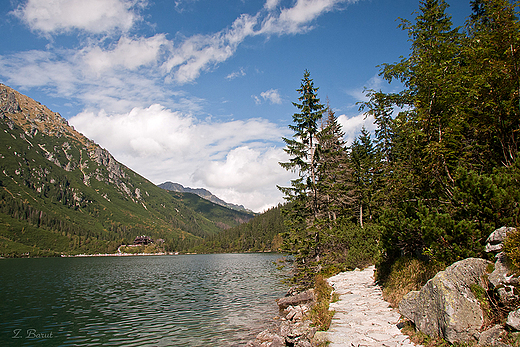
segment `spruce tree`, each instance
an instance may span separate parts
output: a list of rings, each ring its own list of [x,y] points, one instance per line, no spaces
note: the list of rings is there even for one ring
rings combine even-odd
[[[324,107],[317,95],[318,88],[314,87],[309,71],[305,70],[301,85],[297,91],[300,95],[298,103],[292,103],[300,112],[293,114],[293,123],[288,127],[294,131],[293,138],[282,138],[286,144],[285,151],[290,157],[289,162],[279,163],[284,169],[297,173],[298,177],[291,181],[291,187],[277,187],[284,193],[286,201],[291,204],[287,211],[286,219],[289,230],[284,236],[284,250],[295,255],[296,265],[296,271],[305,277],[311,263],[317,264],[320,260],[321,246],[320,232],[315,224],[319,214],[318,208],[317,173],[319,160],[318,155],[318,141],[319,123],[322,117]],[[302,277],[301,281],[305,282],[309,280]]]
[[[352,206],[354,199],[354,188],[352,176],[352,170],[348,161],[348,154],[345,147],[344,134],[335,114],[327,101],[326,113],[327,117],[322,124],[321,129],[318,135],[319,144],[318,153],[319,153],[318,178],[317,184],[318,188],[319,216],[323,224],[330,229],[334,225],[339,217],[347,214],[347,210]]]

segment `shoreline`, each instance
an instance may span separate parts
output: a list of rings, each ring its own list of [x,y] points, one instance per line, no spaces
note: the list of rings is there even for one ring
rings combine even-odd
[[[136,254],[130,253],[108,253],[88,254],[68,255],[62,254],[61,257],[116,257],[137,256],[151,256],[172,255],[178,255],[181,253],[177,252],[161,252],[157,253],[134,253]],[[195,253],[185,253],[188,254],[197,254]]]

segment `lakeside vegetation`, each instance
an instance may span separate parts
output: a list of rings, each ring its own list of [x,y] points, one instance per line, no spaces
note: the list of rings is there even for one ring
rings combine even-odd
[[[300,95],[290,128],[294,133],[293,137],[284,139],[290,159],[281,166],[299,174],[289,187],[279,187],[292,207],[285,210],[288,230],[283,236],[283,250],[293,255],[295,260],[294,283],[308,287],[314,284],[315,276],[371,263],[377,263],[378,279],[384,287],[401,267],[416,268],[416,283],[422,285],[434,269],[440,269],[465,257],[484,257],[484,242],[491,232],[501,226],[518,226],[520,210],[520,161],[518,154],[520,137],[520,24],[518,20],[518,4],[504,0],[470,1],[472,8],[464,27],[453,27],[448,4],[442,0],[422,0],[414,21],[402,20],[400,27],[410,35],[411,51],[396,63],[382,64],[380,74],[387,82],[398,82],[403,88],[399,93],[386,93],[381,90],[366,90],[368,101],[360,104],[360,110],[373,117],[376,125],[374,136],[364,129],[356,140],[347,148],[332,107],[321,103],[309,72],[305,73],[298,91]]]

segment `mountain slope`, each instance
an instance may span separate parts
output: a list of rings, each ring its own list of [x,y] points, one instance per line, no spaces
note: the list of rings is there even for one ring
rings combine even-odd
[[[115,160],[111,154],[78,132],[63,118],[46,107],[0,83],[0,255],[13,256],[28,252],[32,255],[48,255],[64,253],[97,252],[112,252],[122,243],[131,242],[138,234],[166,239],[165,246],[171,250],[183,250],[193,245],[201,238],[220,232],[224,225],[234,226],[243,215],[211,220],[215,217],[196,210],[184,203],[182,198],[160,188]]]
[[[245,206],[228,203],[214,195],[209,191],[203,188],[195,188],[185,187],[178,183],[169,182],[165,182],[157,186],[161,188],[170,191],[178,192],[191,193],[195,194],[199,196],[216,204],[232,209],[240,211],[252,212],[248,210],[244,207]]]

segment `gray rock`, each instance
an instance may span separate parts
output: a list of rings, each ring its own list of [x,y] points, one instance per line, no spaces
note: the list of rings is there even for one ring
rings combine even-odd
[[[255,338],[261,342],[270,341],[272,341],[275,335],[275,334],[272,333],[267,329],[258,334]]]
[[[502,347],[512,347],[507,344],[500,341],[501,336],[506,333],[505,329],[499,325],[495,325],[495,326],[481,333],[478,342],[479,346]]]
[[[515,286],[519,286],[519,279],[510,273],[512,273],[508,265],[507,258],[505,254],[502,252],[496,255],[496,261],[495,266],[493,272],[489,276],[489,281],[499,297],[500,302],[503,304],[508,305],[520,299],[520,298],[515,292]]]
[[[311,341],[310,343],[307,339],[300,339],[302,340],[298,340],[295,344],[295,347],[312,347]]]
[[[517,331],[520,331],[520,308],[515,311],[510,312],[508,316],[506,324],[511,328]]]
[[[405,295],[399,304],[398,308],[401,315],[405,317],[407,319],[413,321],[415,317],[415,312],[418,302],[420,291],[411,291]]]
[[[272,343],[271,341],[270,347],[284,347],[286,346],[285,339],[278,335],[275,335],[273,338]]]
[[[311,289],[308,290],[303,292],[292,296],[289,296],[278,299],[277,302],[278,305],[280,310],[284,310],[285,309],[289,306],[295,306],[307,303],[314,301],[314,291]]]
[[[9,93],[5,89],[0,91],[0,112],[4,113],[3,112],[12,114],[21,112],[21,109],[19,104],[14,93],[13,92]]]
[[[481,282],[481,277],[485,274],[489,262],[483,259],[471,258],[454,263],[445,270],[440,272],[432,279],[428,281],[418,294],[412,294],[403,298],[404,303],[399,304],[419,330],[429,335],[442,337],[451,343],[473,340],[478,340],[479,330],[483,323],[483,314],[478,301],[470,289],[471,284],[477,284]]]
[[[486,241],[485,251],[488,252],[501,251],[502,249],[502,244],[505,239],[509,233],[516,230],[515,228],[511,227],[501,227],[490,234]]]

